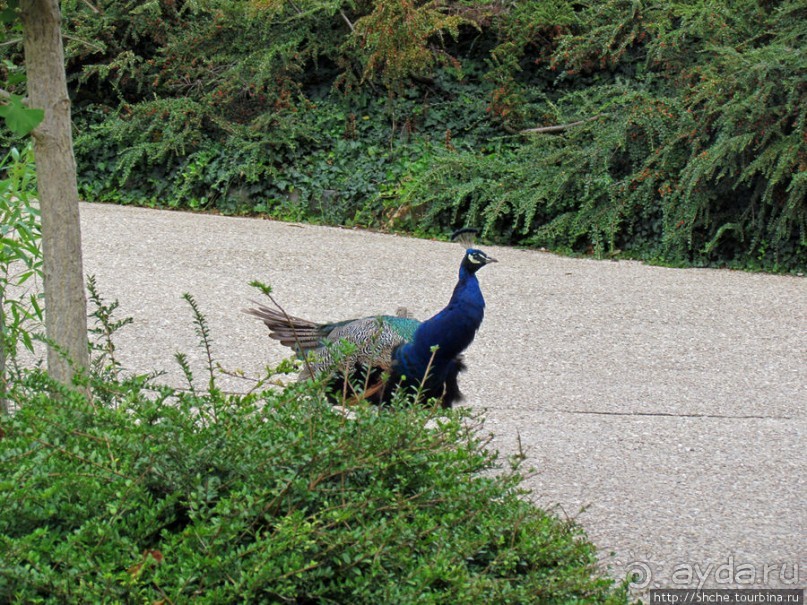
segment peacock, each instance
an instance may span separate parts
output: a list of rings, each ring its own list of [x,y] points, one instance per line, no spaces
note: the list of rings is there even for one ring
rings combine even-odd
[[[316,323],[259,305],[244,311],[261,319],[268,328],[270,337],[291,348],[306,364],[298,379],[326,376],[331,402],[363,399],[381,405],[389,404],[396,390],[402,388],[417,395],[418,401],[425,402],[435,398],[444,409],[463,399],[458,384],[458,374],[466,369],[461,355],[473,340],[483,320],[485,303],[476,274],[479,269],[497,260],[477,248],[467,247],[460,265],[458,280],[448,304],[434,316],[421,323],[401,307],[395,315],[381,315],[328,323]],[[464,228],[451,237],[470,245],[468,238],[477,230]],[[337,346],[341,340],[351,344],[347,348]]]

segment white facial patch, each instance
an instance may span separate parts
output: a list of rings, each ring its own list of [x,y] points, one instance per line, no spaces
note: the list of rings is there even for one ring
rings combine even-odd
[[[482,262],[481,260],[476,257],[476,255],[470,254],[466,256],[470,262],[474,264],[481,264]]]

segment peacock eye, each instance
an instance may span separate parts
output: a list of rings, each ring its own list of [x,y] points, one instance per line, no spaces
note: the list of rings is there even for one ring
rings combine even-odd
[[[468,260],[471,262],[475,264],[479,264],[482,262],[480,258],[479,260],[477,253],[471,253],[467,255]]]

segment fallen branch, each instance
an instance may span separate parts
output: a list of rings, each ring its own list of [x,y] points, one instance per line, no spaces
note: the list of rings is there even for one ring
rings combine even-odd
[[[87,6],[88,6],[91,11],[96,14],[100,14],[102,12],[88,0],[82,0],[83,3]]]
[[[341,16],[347,24],[351,32],[351,33],[355,32],[355,29],[353,24],[347,16],[343,10],[340,10],[340,14]]]
[[[573,127],[575,127],[595,120],[607,114],[599,114],[583,120],[565,124],[525,129],[520,131],[521,134],[544,133],[552,133],[561,132]]]

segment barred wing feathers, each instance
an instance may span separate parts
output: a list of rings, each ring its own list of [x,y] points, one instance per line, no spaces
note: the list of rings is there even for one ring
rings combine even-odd
[[[289,315],[260,305],[245,312],[260,318],[269,329],[269,336],[295,351],[298,357],[305,358],[311,353],[315,353],[310,360],[310,373],[336,372],[333,345],[341,341],[349,342],[356,347],[355,353],[340,360],[339,367],[367,366],[390,372],[392,363],[392,351],[399,345],[410,341],[421,322],[410,317],[384,315],[322,324]],[[300,378],[310,377],[309,368],[305,368]]]

